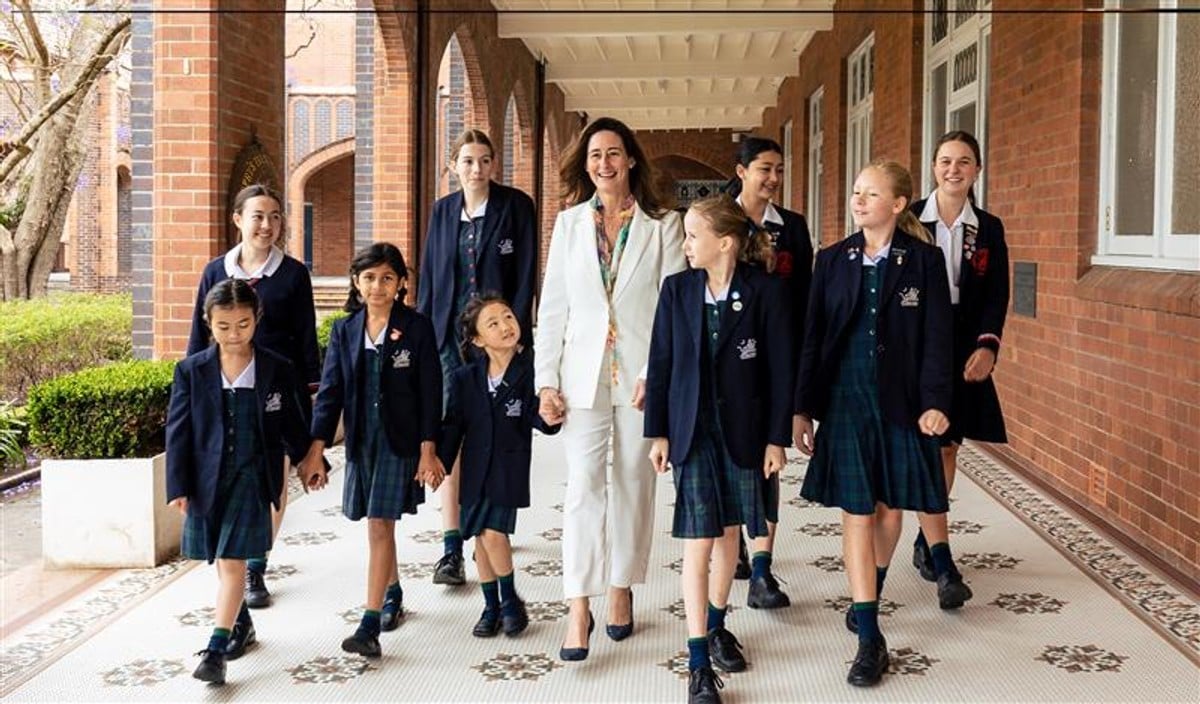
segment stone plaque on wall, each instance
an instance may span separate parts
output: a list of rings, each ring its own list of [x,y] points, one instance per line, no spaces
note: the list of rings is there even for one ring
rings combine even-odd
[[[240,235],[232,222],[233,202],[238,192],[245,187],[256,184],[264,184],[279,192],[280,183],[276,168],[269,154],[255,135],[238,153],[231,174],[227,193],[225,225],[226,229],[226,249],[231,248],[240,242]]]
[[[1015,262],[1013,273],[1013,309],[1014,313],[1036,319],[1037,297],[1037,262]]]

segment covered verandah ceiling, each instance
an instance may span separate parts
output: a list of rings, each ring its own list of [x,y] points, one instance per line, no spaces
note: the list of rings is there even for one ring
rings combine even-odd
[[[784,79],[798,73],[798,57],[816,32],[833,28],[832,0],[490,0],[498,12],[499,37],[521,39],[535,56],[546,60],[546,82],[558,85],[566,96],[565,110],[616,117],[636,129],[752,129],[761,125],[764,108],[776,105],[778,90]]]

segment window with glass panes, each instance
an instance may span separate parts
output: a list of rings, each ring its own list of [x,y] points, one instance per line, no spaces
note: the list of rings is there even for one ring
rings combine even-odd
[[[1200,132],[1195,125],[1200,106],[1200,14],[1170,11],[1153,13],[1107,13],[1104,20],[1101,131],[1099,242],[1093,264],[1200,271],[1200,142]],[[1157,7],[1160,3],[1108,0],[1107,8],[1126,10]],[[1163,0],[1162,7],[1167,10],[1196,8],[1195,2]]]
[[[822,119],[824,88],[820,87],[808,98],[808,130],[806,214],[815,251],[821,238],[821,187],[823,171],[823,128]]]
[[[931,170],[927,165],[932,162],[934,146],[941,135],[954,130],[963,130],[972,133],[979,142],[985,166],[987,162],[987,114],[988,70],[991,45],[991,2],[978,0],[926,0],[925,102],[924,146],[921,171],[924,194],[932,191],[935,186]],[[982,171],[975,187],[976,196],[982,206],[986,197],[986,173]]]
[[[871,140],[873,111],[874,37],[873,33],[852,52],[847,61],[847,164],[845,196],[844,201],[848,201],[853,189],[853,183],[859,171],[868,164],[871,158]],[[850,209],[846,208],[846,224],[848,228],[852,227]]]

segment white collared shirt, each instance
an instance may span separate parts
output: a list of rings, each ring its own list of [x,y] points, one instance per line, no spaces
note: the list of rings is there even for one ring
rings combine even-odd
[[[705,290],[705,303],[715,305],[728,299],[730,286],[728,285],[714,296],[710,289],[706,283]]]
[[[368,350],[378,351],[378,348],[382,347],[384,343],[384,337],[388,330],[388,326],[385,325],[374,339],[371,338],[364,323],[364,347]]]
[[[960,290],[959,283],[961,272],[961,262],[963,254],[963,242],[965,225],[971,225],[977,229],[979,224],[978,218],[969,200],[965,202],[962,210],[948,227],[938,210],[936,191],[929,195],[919,219],[923,222],[936,222],[936,243],[943,252],[946,263],[946,270],[950,285],[951,303],[957,305],[960,300]]]
[[[891,241],[889,243],[877,251],[877,253],[873,256],[867,254],[864,247],[862,261],[862,265],[865,266],[876,267],[879,261],[884,260],[889,256],[891,247]]]
[[[252,389],[255,387],[256,375],[254,358],[252,357],[249,363],[236,379],[229,381],[225,376],[223,371],[221,374],[223,390],[242,389]]]
[[[763,225],[768,222],[782,226],[784,222],[781,215],[769,200],[763,214]],[[739,206],[745,207],[740,194],[736,200]]]
[[[239,262],[242,244],[240,243],[227,252],[224,258],[224,265],[226,277],[247,280],[272,276],[283,262],[284,253],[277,247],[272,247],[266,261],[252,272],[246,272],[241,266]]]
[[[494,396],[498,390],[504,383],[504,372],[499,375],[494,377],[490,375],[487,376],[488,389],[490,394]]]
[[[486,213],[488,202],[486,199],[479,205],[473,213],[468,213],[466,207],[466,201],[464,196],[463,207],[460,213],[460,222],[471,222],[475,219],[483,217]]]

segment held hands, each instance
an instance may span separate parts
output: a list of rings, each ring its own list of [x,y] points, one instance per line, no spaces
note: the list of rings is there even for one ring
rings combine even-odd
[[[555,425],[563,422],[565,415],[565,402],[559,390],[551,387],[547,387],[540,390],[539,395],[539,414],[548,425]]]
[[[793,440],[797,448],[806,455],[811,456],[814,450],[814,431],[812,421],[808,416],[798,414],[793,416]]]
[[[179,510],[182,515],[186,516],[187,512],[188,500],[186,496],[180,496],[170,501],[167,505],[174,507]]]
[[[980,347],[973,352],[966,363],[963,376],[966,382],[978,382],[987,379],[992,372],[996,361],[996,355],[990,348]]]
[[[943,434],[949,429],[949,422],[946,416],[942,411],[935,409],[928,409],[920,417],[918,421],[918,425],[921,432],[927,435],[934,436]]]
[[[296,468],[305,492],[322,489],[328,484],[328,477],[323,454],[324,445],[319,441],[314,441],[309,450]]]
[[[767,444],[763,468],[764,477],[769,478],[774,474],[781,472],[786,462],[784,448],[777,445]]]
[[[639,378],[636,382],[632,397],[632,404],[634,408],[640,411],[644,410],[645,400],[645,392],[646,384],[645,379]]]
[[[653,438],[652,440],[649,458],[656,472],[660,474],[665,473],[669,468],[669,442],[667,438]]]
[[[437,490],[445,478],[445,468],[433,449],[433,442],[423,442],[421,455],[419,461],[416,476],[417,481],[426,485],[433,491]]]

